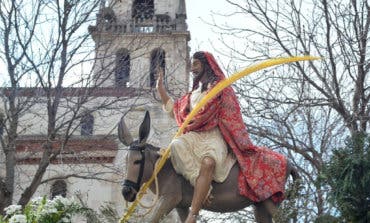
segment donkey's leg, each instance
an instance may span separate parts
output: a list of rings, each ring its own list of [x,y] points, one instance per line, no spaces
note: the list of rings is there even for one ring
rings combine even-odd
[[[162,218],[166,216],[170,211],[174,209],[179,202],[181,198],[179,196],[172,194],[166,194],[165,196],[161,196],[158,200],[156,205],[151,212],[150,221],[152,223],[152,222],[155,223],[159,222]]]
[[[262,203],[272,218],[274,216],[278,209],[278,204],[274,203],[271,199],[268,199],[262,202]]]
[[[255,216],[255,219],[257,223],[273,223],[272,218],[272,217],[268,211],[266,209],[263,203],[261,202],[256,204],[255,203],[255,208],[254,212]]]
[[[255,211],[256,222],[261,222],[265,223],[266,222],[268,223],[273,222],[272,219],[272,218],[276,212],[278,207],[278,205],[274,203],[271,199],[267,199],[255,205],[256,206]]]
[[[181,222],[185,222],[186,219],[189,213],[189,209],[187,208],[176,208],[181,221]]]
[[[268,223],[273,222],[272,219],[275,214],[276,214],[278,207],[277,203],[276,205],[269,197],[269,199],[262,201],[257,204],[256,203],[255,213],[256,221],[265,223],[266,222]],[[261,220],[258,220],[259,219]]]

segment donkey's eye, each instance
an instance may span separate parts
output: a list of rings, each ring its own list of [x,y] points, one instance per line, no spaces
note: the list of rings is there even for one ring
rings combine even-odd
[[[135,163],[133,164],[138,164],[142,163],[142,160],[137,160],[133,162]]]

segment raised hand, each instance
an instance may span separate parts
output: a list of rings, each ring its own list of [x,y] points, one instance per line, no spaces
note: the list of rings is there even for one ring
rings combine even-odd
[[[158,66],[156,70],[157,70],[156,79],[157,79],[156,86],[157,90],[159,90],[159,88],[163,88],[163,79],[164,73],[163,68]]]
[[[165,88],[163,84],[163,80],[164,72],[162,67],[157,67],[157,74],[156,78],[157,78],[156,88],[161,98],[163,104],[166,104],[169,99],[169,97]]]

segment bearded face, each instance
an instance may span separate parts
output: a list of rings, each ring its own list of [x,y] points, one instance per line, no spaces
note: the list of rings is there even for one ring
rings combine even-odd
[[[200,79],[202,76],[204,72],[203,66],[200,60],[196,59],[193,59],[191,67],[191,72],[193,73],[194,79]]]

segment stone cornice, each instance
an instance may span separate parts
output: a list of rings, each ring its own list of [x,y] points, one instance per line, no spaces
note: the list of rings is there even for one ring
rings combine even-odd
[[[62,139],[51,141],[52,149],[55,153],[58,150],[59,154],[56,159],[49,161],[53,164],[68,164],[105,163],[112,163],[117,153],[118,149],[118,145],[116,140],[116,136],[76,136],[69,139],[67,143],[64,143]],[[47,140],[45,136],[35,135],[28,135],[26,136],[20,136],[16,143],[16,152],[17,164],[37,164],[40,162],[44,148],[45,143],[46,145]]]

